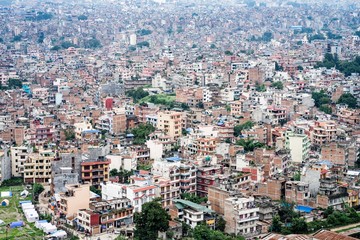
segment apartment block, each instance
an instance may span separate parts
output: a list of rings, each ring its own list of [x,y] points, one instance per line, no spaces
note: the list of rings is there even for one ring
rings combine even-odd
[[[167,135],[169,135],[172,139],[176,139],[182,135],[182,113],[178,112],[172,112],[168,111],[170,112],[159,112],[158,115],[158,119],[157,128],[161,130]]]
[[[287,131],[285,135],[286,135],[286,141],[285,139],[286,148],[290,150],[291,160],[292,162],[299,163],[305,162],[308,160],[309,156],[310,146],[311,144],[309,139],[307,135],[303,134],[296,134],[292,132]]]
[[[90,185],[88,184],[81,185],[79,184],[75,184],[73,185],[66,185],[66,191],[62,193],[60,193],[60,197],[59,206],[60,213],[64,214],[67,217],[75,218],[76,215],[79,209],[88,209],[90,204]]]
[[[225,208],[224,219],[226,222],[225,233],[239,235],[246,237],[252,237],[260,233],[257,227],[257,223],[259,219],[259,208],[256,206],[254,197],[233,197],[225,200]]]
[[[51,150],[41,150],[38,152],[36,152],[29,154],[28,158],[25,160],[24,165],[24,172],[23,176],[25,184],[26,183],[48,183],[51,178],[51,164],[55,157],[55,153]]]
[[[109,167],[110,161],[92,161],[82,162],[81,165],[81,178],[84,182],[88,182],[89,183],[93,186],[98,189],[100,189],[100,185],[101,183],[109,181]]]
[[[11,154],[11,175],[15,177],[22,177],[24,173],[24,164],[27,159],[30,152],[30,148],[26,146],[20,146],[18,147],[12,147],[10,148]]]

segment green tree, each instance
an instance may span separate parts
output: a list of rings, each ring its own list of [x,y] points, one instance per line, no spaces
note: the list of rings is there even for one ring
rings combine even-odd
[[[91,191],[100,196],[101,196],[102,192],[101,194],[101,190],[98,189],[94,186],[90,186],[90,191]]]
[[[306,234],[308,231],[308,227],[306,222],[304,218],[296,218],[292,219],[291,229],[292,233],[301,234]]]
[[[38,201],[39,196],[44,190],[44,189],[43,185],[36,183],[34,183],[33,186],[33,197],[34,201]]]
[[[73,129],[66,129],[64,132],[66,141],[71,141],[75,139],[75,133]]]
[[[137,103],[138,101],[139,100],[149,95],[150,94],[142,89],[144,88],[138,88],[135,90],[130,90],[126,92],[126,96],[133,98],[134,103]]]
[[[181,196],[181,199],[187,200],[198,204],[205,203],[209,200],[208,199],[207,197],[200,197],[194,194],[187,193],[183,193],[179,196]]]
[[[355,108],[359,107],[357,105],[357,101],[356,97],[355,97],[350,93],[345,93],[341,95],[338,101],[338,104],[346,104],[349,105],[347,106],[351,108]]]
[[[284,87],[282,82],[280,81],[276,81],[272,83],[271,86],[271,87],[281,90],[283,90]]]
[[[8,81],[8,88],[11,89],[22,88],[22,81],[19,79],[10,78]]]
[[[151,46],[150,45],[148,41],[144,41],[137,43],[137,46],[140,48],[147,47]]]
[[[216,226],[215,230],[217,230],[223,232],[225,231],[226,223],[226,221],[222,218],[224,217],[219,217],[216,221],[216,225],[214,226]]]
[[[78,21],[79,20],[83,21],[88,19],[89,18],[85,15],[79,15],[78,17]]]
[[[118,176],[119,173],[117,169],[116,168],[112,168],[114,169],[111,169],[109,173],[110,177],[113,177]]]
[[[263,84],[260,85],[257,81],[255,85],[255,90],[259,92],[265,92],[266,90],[266,86]]]
[[[252,128],[253,126],[254,128],[255,123],[249,120],[242,124],[238,125],[237,124],[234,128],[234,136],[238,137],[238,136],[242,135],[242,131],[244,130],[248,130]]]
[[[275,215],[273,219],[272,222],[270,229],[272,232],[281,233],[282,227],[282,226],[279,215]]]
[[[21,35],[18,35],[14,36],[12,41],[14,42],[18,42],[22,40],[22,36]]]
[[[325,105],[321,105],[319,109],[321,111],[327,114],[331,114],[332,112],[332,108],[330,106],[323,104]]]
[[[234,55],[233,54],[231,51],[227,50],[223,53],[225,53],[225,55],[230,56]]]
[[[331,101],[331,100],[327,94],[326,94],[324,90],[319,91],[321,92],[312,92],[312,97],[314,100],[315,105],[316,107],[320,107],[321,105],[330,103]]]
[[[283,71],[283,67],[276,62],[275,63],[275,71]]]
[[[264,32],[262,36],[262,41],[269,42],[273,39],[273,34],[271,32],[267,31],[268,32]]]
[[[251,152],[255,150],[257,148],[261,148],[265,147],[265,144],[258,142],[252,139],[246,139],[248,140],[243,139],[239,139],[241,140],[236,141],[236,145],[239,145],[244,147],[244,151],[247,152]]]
[[[166,232],[169,228],[169,222],[171,219],[169,215],[165,209],[163,209],[158,199],[153,200],[153,201],[143,204],[141,213],[136,212],[134,215],[135,230],[134,233],[135,238],[140,240],[156,240],[158,237],[158,232]]]
[[[94,49],[101,48],[102,46],[100,41],[94,37],[90,39],[85,41],[84,46],[85,48]]]
[[[133,143],[136,144],[143,144],[145,143],[147,138],[149,134],[155,131],[155,127],[150,124],[141,124],[135,128],[132,129],[131,132],[134,135],[134,139]]]

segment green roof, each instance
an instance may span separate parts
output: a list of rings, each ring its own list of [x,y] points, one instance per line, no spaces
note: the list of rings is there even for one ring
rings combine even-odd
[[[215,213],[216,212],[202,205],[198,204],[195,203],[187,200],[179,199],[174,199],[173,201],[178,209],[182,209],[186,207],[189,207],[199,212],[211,213]]]

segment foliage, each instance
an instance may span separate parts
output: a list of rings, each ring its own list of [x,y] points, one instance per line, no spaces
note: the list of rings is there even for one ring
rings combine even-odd
[[[309,42],[311,42],[315,40],[324,40],[326,39],[324,35],[321,33],[316,33],[318,34],[310,35],[308,38]]]
[[[149,47],[150,46],[149,42],[145,41],[143,41],[138,43],[137,42],[137,46],[141,48],[145,47]]]
[[[297,65],[297,70],[302,71],[305,69],[300,65],[298,67]]]
[[[187,200],[198,204],[205,203],[209,200],[208,199],[207,197],[200,197],[194,194],[188,193],[183,193],[179,196],[181,196],[181,199]]]
[[[211,49],[215,49],[216,47],[216,45],[215,44],[211,44],[210,47]]]
[[[61,43],[61,47],[64,49],[67,49],[71,47],[77,48],[78,46],[68,41],[65,41]]]
[[[153,125],[149,124],[141,124],[131,130],[131,132],[134,136],[134,140],[133,143],[136,144],[143,144],[145,143],[147,138],[149,134],[155,131],[155,127]]]
[[[266,90],[266,86],[263,84],[260,85],[257,81],[255,85],[255,90],[259,92],[265,92]]]
[[[332,112],[332,108],[330,106],[326,105],[321,105],[319,109],[321,111],[327,114],[331,114]]]
[[[37,12],[36,16],[29,18],[28,19],[32,21],[39,21],[48,20],[53,18],[53,15],[50,13],[41,12]]]
[[[233,54],[231,51],[227,50],[223,53],[228,56],[232,56]]]
[[[264,32],[262,36],[262,41],[266,42],[270,42],[273,38],[273,34],[271,32],[267,31],[268,32]]]
[[[356,36],[360,37],[360,31],[356,31],[355,34]]]
[[[136,49],[136,47],[134,46],[129,46],[129,51],[135,51]]]
[[[143,29],[139,30],[138,29],[137,34],[139,34],[141,36],[149,35],[153,32],[151,30]]]
[[[142,89],[144,88],[138,88],[135,90],[133,89],[126,92],[126,96],[133,98],[134,103],[137,103],[138,101],[139,100],[149,95],[150,94]]]
[[[21,177],[12,177],[12,178],[5,180],[1,183],[1,186],[15,186],[22,185],[23,183],[23,178]]]
[[[204,103],[202,102],[198,102],[196,105],[197,108],[204,109]]]
[[[51,222],[52,218],[53,217],[49,214],[40,214],[40,216],[39,216],[41,220],[48,220],[46,221]]]
[[[281,233],[282,228],[282,224],[281,224],[279,215],[278,215],[274,216],[274,217],[272,221],[272,223],[270,227],[270,231],[278,233]]]
[[[312,92],[312,97],[314,100],[315,106],[318,107],[319,107],[324,104],[328,104],[332,101],[331,100],[324,90],[322,90],[318,92]]]
[[[102,193],[100,192],[102,191],[93,186],[90,186],[90,191],[91,191],[100,196],[101,196]]]
[[[3,86],[1,86],[0,90],[3,89],[13,89],[22,88],[22,81],[19,79],[10,78],[8,81],[7,87]]]
[[[49,50],[53,51],[57,51],[61,49],[61,47],[56,45],[56,46],[53,47]]]
[[[158,95],[154,95],[148,96],[140,100],[139,102],[148,102],[152,103],[166,106],[169,108],[173,108],[175,104],[175,96],[168,95],[162,94],[156,94]]]
[[[169,228],[169,220],[171,219],[169,215],[165,209],[163,209],[160,202],[156,200],[152,200],[154,201],[148,202],[143,204],[141,213],[135,213],[134,218],[135,228],[134,235],[136,239],[147,240],[156,240],[158,236],[158,232],[166,232]]]
[[[300,181],[301,177],[301,176],[300,172],[295,172],[293,177],[294,179],[294,181]]]
[[[283,234],[289,234],[293,233],[300,234],[304,234],[314,232],[320,229],[327,228],[331,228],[360,222],[360,217],[358,213],[352,208],[350,208],[345,205],[345,210],[341,211],[335,210],[331,207],[328,207],[323,213],[325,220],[316,220],[312,222],[306,223],[304,218],[301,218],[299,214],[294,211],[294,204],[291,204],[283,202],[281,205],[279,212],[279,217],[275,216],[271,227],[271,231],[276,232],[280,232]]]
[[[185,103],[181,103],[180,106],[183,110],[188,110],[191,108]]]
[[[117,177],[115,176],[119,177],[119,182],[122,183],[129,183],[130,176],[134,175],[133,174],[133,171],[130,171],[120,168],[119,172],[118,170],[114,168],[115,169],[111,169],[109,174],[110,174],[111,177]]]
[[[86,48],[93,49],[100,48],[102,47],[101,43],[98,39],[94,38],[90,39],[86,41],[85,40],[84,47]]]
[[[329,31],[328,33],[327,31],[327,38],[330,39],[336,39],[334,40],[342,39],[342,36],[341,35],[333,34],[333,33]]]
[[[255,150],[257,148],[261,148],[265,147],[265,144],[258,142],[252,139],[246,139],[248,140],[243,139],[239,139],[241,140],[236,141],[236,145],[239,145],[244,147],[244,151],[247,152],[251,152]]]
[[[281,90],[284,88],[283,83],[280,81],[276,81],[272,83],[271,86],[271,87]]]
[[[240,236],[236,237],[232,237],[225,234],[220,231],[211,229],[205,225],[204,224],[200,224],[195,227],[193,234],[193,238],[196,240],[205,240],[203,239],[210,240],[243,240],[244,238]]]
[[[215,230],[217,230],[223,232],[225,231],[226,223],[226,221],[221,217],[219,217],[216,222],[216,225]]]
[[[85,15],[79,15],[78,18],[78,20],[86,20],[89,18]]]
[[[14,36],[12,41],[14,42],[18,42],[22,40],[22,36],[21,35],[18,35]]]
[[[283,67],[276,62],[275,63],[275,70],[278,71],[283,71]]]
[[[357,105],[357,101],[356,97],[355,97],[350,93],[345,93],[341,95],[338,101],[338,104],[346,104],[349,105],[347,106],[351,108],[355,108],[359,107]]]
[[[33,185],[33,199],[36,201],[38,201],[39,195],[44,191],[44,187],[41,184],[35,183]]]
[[[66,129],[64,132],[66,141],[71,141],[75,139],[75,133],[73,129]]]
[[[37,42],[39,43],[43,43],[44,39],[45,36],[43,32],[40,32],[39,35]]]
[[[352,61],[341,61],[339,60],[337,55],[335,54],[326,53],[322,62],[318,62],[315,66],[315,68],[324,67],[328,69],[335,67],[337,69],[341,72],[346,76],[350,76],[352,72],[353,73],[359,73],[360,75],[360,56],[358,56]]]
[[[234,136],[238,137],[239,136],[241,135],[243,130],[248,130],[252,128],[255,124],[255,123],[249,120],[242,124],[234,126]]]

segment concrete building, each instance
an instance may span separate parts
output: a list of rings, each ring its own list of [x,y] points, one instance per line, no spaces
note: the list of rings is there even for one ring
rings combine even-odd
[[[108,161],[102,161],[98,160],[100,161],[92,161],[82,162],[81,165],[81,178],[83,182],[87,182],[91,185],[98,189],[100,189],[100,185],[101,183],[109,181],[109,166],[110,162]]]
[[[141,212],[142,206],[143,204],[151,201],[155,198],[156,194],[156,190],[157,186],[153,185],[150,181],[143,179],[139,179],[143,181],[140,181],[135,184],[121,184],[109,182],[101,184],[102,194],[102,199],[107,200],[111,200],[121,198],[127,198],[130,200],[135,212]]]
[[[286,135],[286,139],[285,143],[287,149],[290,149],[291,161],[297,163],[301,163],[306,161],[309,157],[310,146],[310,142],[308,136],[304,134],[296,134],[292,132],[287,131],[285,135]]]
[[[163,131],[166,135],[169,135],[172,139],[176,139],[182,135],[182,113],[178,112],[159,112],[158,115],[158,120],[157,127],[158,129]]]
[[[6,147],[4,150],[0,151],[0,183],[3,182],[3,181],[11,178],[11,168],[10,153]]]
[[[74,218],[76,215],[79,209],[87,209],[89,208],[90,200],[90,186],[89,184],[79,185],[81,184],[77,184],[73,185],[65,185],[66,191],[61,193],[60,194],[59,209],[61,213],[65,214],[67,218],[68,217]]]
[[[26,146],[20,146],[18,147],[12,147],[10,148],[11,154],[11,175],[14,177],[22,177],[24,173],[24,163],[27,159],[30,152],[30,148]]]
[[[194,228],[198,225],[204,223],[214,230],[215,226],[215,212],[205,206],[198,204],[194,203],[190,201],[179,199],[174,199],[174,205],[170,208],[169,213],[173,220],[174,218],[178,219],[178,220],[187,224],[192,228]]]
[[[292,203],[293,202],[299,205],[309,205],[310,195],[309,184],[307,183],[302,182],[298,181],[287,181],[285,184],[285,198],[286,202]]]
[[[225,233],[239,235],[246,237],[252,237],[258,234],[259,232],[257,228],[257,223],[259,219],[259,208],[255,206],[255,201],[254,197],[242,197],[238,198],[234,196],[233,198],[229,198],[225,200],[225,208],[224,219],[226,222]]]
[[[39,152],[35,152],[30,154],[24,163],[24,173],[23,175],[25,184],[26,183],[48,183],[51,178],[51,164],[55,157],[55,153],[51,150],[40,150]]]

